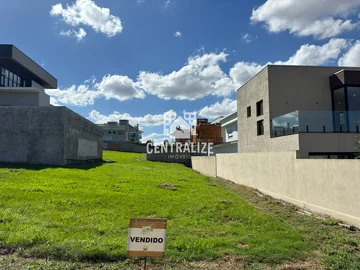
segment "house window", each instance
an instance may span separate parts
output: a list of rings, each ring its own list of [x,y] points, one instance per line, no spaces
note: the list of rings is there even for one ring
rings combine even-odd
[[[259,120],[261,121],[257,121],[257,135],[259,136],[264,135],[264,120]]]
[[[251,117],[251,106],[248,106],[247,109],[247,116],[248,118]]]
[[[263,100],[262,100],[258,102],[257,101],[256,106],[257,116],[259,116],[263,115]]]
[[[22,82],[24,82],[21,77],[16,74],[15,74],[4,68],[1,68],[0,80],[0,84],[1,86],[10,87],[22,87]]]

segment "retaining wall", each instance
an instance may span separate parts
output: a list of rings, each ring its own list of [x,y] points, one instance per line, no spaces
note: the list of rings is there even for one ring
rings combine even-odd
[[[360,203],[359,199],[360,185],[360,160],[320,159],[296,159],[296,151],[289,152],[248,153],[226,154],[218,154],[216,157],[216,176],[233,181],[238,184],[246,185],[258,189],[264,193],[319,213],[326,214],[345,221],[360,228]],[[193,164],[193,169],[207,175],[204,170],[211,174],[214,161],[205,159],[205,157],[195,157]]]

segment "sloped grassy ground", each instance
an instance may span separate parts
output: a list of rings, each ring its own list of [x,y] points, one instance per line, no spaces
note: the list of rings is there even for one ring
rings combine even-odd
[[[257,210],[234,192],[211,180],[181,165],[149,162],[140,154],[105,152],[104,159],[114,161],[101,164],[64,168],[49,167],[0,165],[0,247],[30,256],[73,261],[120,261],[126,259],[126,251],[129,217],[147,217],[168,218],[166,255],[169,260],[210,260],[230,255],[239,255],[247,262],[258,262],[274,264],[289,260],[297,260],[305,258],[313,245],[295,228],[287,224],[285,220],[277,216]],[[159,188],[159,184],[173,184]]]

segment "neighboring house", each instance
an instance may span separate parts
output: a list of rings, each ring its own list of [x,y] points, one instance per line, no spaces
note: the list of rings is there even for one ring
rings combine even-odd
[[[223,140],[223,143],[221,144],[214,145],[214,154],[227,153],[237,153],[238,151],[238,126],[237,111],[236,111],[226,116],[222,117],[221,117],[211,123],[218,120],[221,125],[221,136]]]
[[[13,45],[0,45],[0,106],[50,106],[50,97],[44,92],[44,88],[51,89],[57,89],[57,80],[50,74]]]
[[[98,126],[102,129],[103,133],[103,145],[104,149],[112,149],[111,145],[115,143],[116,144],[128,142],[135,143],[139,143],[142,137],[142,132],[139,128],[139,124],[135,127],[129,124],[129,120],[121,120],[118,122],[109,122],[105,124],[99,124]]]
[[[203,118],[201,119],[197,119],[196,132],[196,136],[193,136],[193,142],[196,143],[203,142],[216,144],[220,144],[224,141],[223,140],[221,133],[221,128],[220,119],[218,118],[213,121],[213,122],[209,123],[207,119]]]
[[[266,152],[296,150],[299,158],[353,158],[355,154],[355,135],[359,133],[360,123],[360,68],[304,66],[292,66],[268,65],[237,91],[238,109],[238,127],[239,131],[238,152]]]
[[[0,162],[63,165],[73,163],[98,160],[102,159],[102,132],[96,125],[65,107],[50,106],[49,96],[45,94],[44,88],[57,89],[57,80],[45,70],[13,45],[0,45],[0,146]]]
[[[188,122],[183,118],[180,116],[170,124],[170,136],[174,137],[175,138],[175,142],[186,143],[191,141],[192,133],[192,128]]]

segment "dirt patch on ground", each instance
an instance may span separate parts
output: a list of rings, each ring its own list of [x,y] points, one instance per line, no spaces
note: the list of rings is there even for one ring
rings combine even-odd
[[[177,186],[173,184],[169,184],[165,183],[166,184],[158,184],[157,187],[170,190],[177,190]]]

